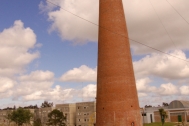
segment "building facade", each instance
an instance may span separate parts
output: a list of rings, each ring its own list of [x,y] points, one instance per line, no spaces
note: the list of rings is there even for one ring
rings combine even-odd
[[[67,126],[75,126],[76,124],[76,104],[74,103],[70,104],[57,104],[55,108],[60,111],[64,113],[63,114],[66,116],[66,123],[65,121],[66,125]]]
[[[168,116],[169,117],[165,119],[165,122],[185,122],[185,123],[189,122],[189,101],[175,100],[171,102],[170,103],[168,106],[155,107],[151,107],[145,108],[143,109],[145,110],[141,111],[143,120],[144,123],[161,122],[161,118],[159,113],[159,109],[163,108]]]
[[[83,102],[79,103],[76,103],[76,126],[95,126],[96,122],[96,102]]]
[[[36,118],[37,120],[37,118],[41,119],[41,122],[43,126],[46,126],[46,124],[48,120],[48,114],[55,108],[51,107],[44,107],[46,108],[41,108],[35,109],[35,113],[34,118]]]

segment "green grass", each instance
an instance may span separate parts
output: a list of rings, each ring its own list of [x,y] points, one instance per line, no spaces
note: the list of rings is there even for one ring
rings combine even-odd
[[[162,124],[159,122],[154,123],[144,124],[144,126],[162,126]],[[167,122],[163,125],[165,126],[174,126],[175,124],[176,123]]]

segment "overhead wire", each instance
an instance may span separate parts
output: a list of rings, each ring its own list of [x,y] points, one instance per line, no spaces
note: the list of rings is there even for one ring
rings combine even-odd
[[[176,45],[172,39],[165,26],[161,20],[161,19],[156,10],[151,1],[152,0],[149,0],[150,3],[153,9],[159,20],[161,24],[165,30],[169,38],[175,47],[176,50]]]
[[[72,13],[72,12],[67,10],[60,6],[48,0],[46,0],[47,2],[53,5],[58,7],[66,12],[71,14],[83,20],[85,20],[85,21],[90,23],[96,26],[98,26],[98,27],[108,31],[115,34],[119,35],[128,39],[132,41],[147,47],[152,49],[156,51],[164,54],[178,59],[186,62],[189,62],[189,61],[186,60],[178,57],[174,55],[172,55],[168,53],[155,48],[140,42],[130,38],[123,35],[110,30],[95,23],[84,18],[77,15],[78,14]]]
[[[166,3],[170,3],[169,4],[175,11],[175,13],[176,11],[178,15],[179,14],[182,19],[189,25],[189,22],[179,13],[171,3],[167,0],[166,1],[168,2]]]

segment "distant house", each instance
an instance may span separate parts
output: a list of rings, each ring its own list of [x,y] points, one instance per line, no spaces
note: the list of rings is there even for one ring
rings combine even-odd
[[[162,108],[165,110],[168,116],[168,118],[164,121],[169,122],[180,122],[178,121],[183,122],[181,121],[185,122],[189,121],[189,101],[175,100],[171,102],[170,103],[168,106],[148,107],[147,107],[142,111],[142,115],[143,121],[144,123],[161,122],[160,114],[159,113],[159,109]]]

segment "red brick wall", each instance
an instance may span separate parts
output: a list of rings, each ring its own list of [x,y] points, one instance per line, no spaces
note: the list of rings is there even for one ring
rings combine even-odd
[[[98,55],[98,63],[97,86],[97,126],[131,126],[131,123],[134,122],[134,126],[142,126],[141,116],[136,88],[136,84],[134,74],[130,50],[130,46],[128,36],[123,8],[122,0],[99,0],[100,4],[99,25],[100,25],[99,30]]]

